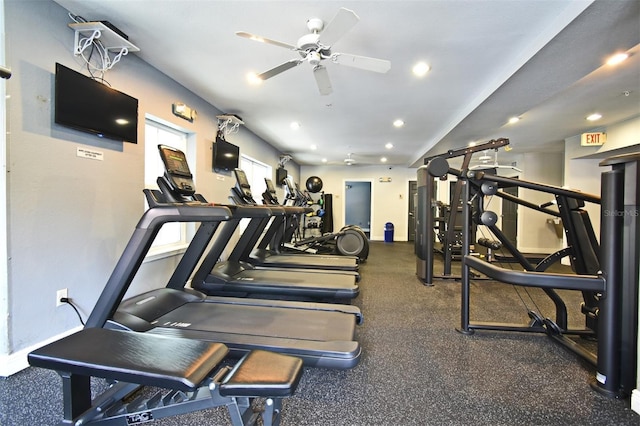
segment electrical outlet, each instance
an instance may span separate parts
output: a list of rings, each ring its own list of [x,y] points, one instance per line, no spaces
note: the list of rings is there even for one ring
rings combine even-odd
[[[64,298],[68,298],[68,289],[64,288],[65,289],[61,289],[57,290],[56,295],[56,307],[60,306],[64,304],[64,302],[61,302],[61,299]]]

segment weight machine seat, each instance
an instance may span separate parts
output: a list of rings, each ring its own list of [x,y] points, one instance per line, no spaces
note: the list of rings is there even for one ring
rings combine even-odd
[[[266,397],[287,397],[293,394],[301,378],[303,362],[298,358],[261,350],[253,350],[243,357],[221,383],[219,389],[221,396]]]
[[[227,355],[228,349],[225,344],[178,338],[169,338],[151,334],[98,328],[87,328],[33,351],[28,356],[29,363],[33,366],[69,373],[176,390],[194,391]]]

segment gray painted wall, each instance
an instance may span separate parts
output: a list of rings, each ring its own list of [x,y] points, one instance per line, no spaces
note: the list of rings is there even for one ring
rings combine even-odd
[[[68,26],[68,12],[52,1],[5,0],[6,60],[13,68],[13,77],[6,83],[7,99],[8,206],[9,225],[7,239],[9,248],[8,283],[8,317],[1,331],[6,347],[0,355],[15,353],[80,325],[70,306],[55,307],[56,290],[66,288],[85,319],[92,308],[143,211],[144,116],[149,114],[173,123],[196,136],[196,164],[190,166],[195,169],[197,188],[209,201],[226,202],[232,182],[229,175],[216,175],[211,169],[211,146],[217,127],[217,117],[221,112],[131,53],[123,58],[105,77],[113,87],[139,99],[139,141],[138,145],[104,140],[53,123],[54,70],[56,61],[86,74],[82,61],[74,57],[72,51],[74,33]],[[243,128],[226,139],[240,146],[241,153],[276,167],[280,153],[252,133]],[[170,258],[144,264],[135,285],[137,290],[163,285],[176,260]],[[198,110],[198,119],[192,124],[171,114],[171,104],[179,100]],[[77,157],[76,150],[80,147],[103,152],[104,162]],[[290,161],[286,167],[293,176],[299,178],[299,167]]]

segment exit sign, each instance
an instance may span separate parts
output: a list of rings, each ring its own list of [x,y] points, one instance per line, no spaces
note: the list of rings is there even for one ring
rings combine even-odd
[[[581,146],[603,146],[606,142],[606,133],[598,132],[600,133],[587,133],[581,134]]]

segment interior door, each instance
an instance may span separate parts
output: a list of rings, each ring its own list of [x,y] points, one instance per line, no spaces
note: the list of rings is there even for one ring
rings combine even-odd
[[[371,216],[371,181],[347,181],[345,185],[345,225],[356,225],[360,227],[368,237],[370,236]]]

